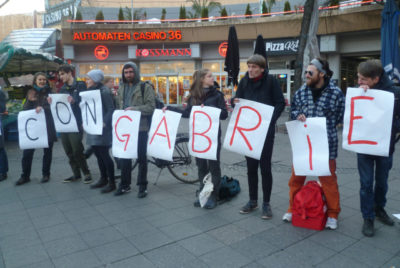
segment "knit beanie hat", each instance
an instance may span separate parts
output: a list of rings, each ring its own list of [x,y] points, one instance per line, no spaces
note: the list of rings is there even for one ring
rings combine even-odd
[[[102,70],[96,69],[94,69],[90,71],[87,74],[87,76],[91,79],[96,83],[98,83],[102,82],[104,78],[104,74]]]

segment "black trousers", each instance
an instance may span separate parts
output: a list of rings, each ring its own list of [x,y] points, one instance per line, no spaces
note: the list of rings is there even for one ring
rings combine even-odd
[[[270,202],[270,198],[272,189],[272,183],[273,181],[271,167],[271,161],[273,149],[274,139],[274,132],[271,136],[270,132],[269,132],[263,147],[260,160],[254,159],[255,158],[246,157],[247,165],[248,180],[249,192],[250,200],[258,201],[258,169],[260,166],[262,182],[263,198],[263,202]]]
[[[142,187],[146,187],[148,183],[147,178],[147,171],[148,167],[147,158],[147,149],[148,131],[139,131],[138,142],[138,172],[137,185]],[[124,159],[120,158],[121,176],[121,187],[127,187],[131,185],[132,161],[132,159]]]
[[[32,162],[35,150],[36,149],[25,149],[24,151],[23,149],[22,166],[22,173],[21,177],[29,178],[31,173]],[[52,152],[53,142],[49,142],[49,147],[43,149],[44,153],[43,155],[42,174],[44,176],[50,176],[50,172],[52,159]]]
[[[97,159],[98,164],[101,176],[101,178],[108,178],[110,182],[115,182],[114,169],[114,163],[109,153],[109,146],[92,146],[93,151]]]

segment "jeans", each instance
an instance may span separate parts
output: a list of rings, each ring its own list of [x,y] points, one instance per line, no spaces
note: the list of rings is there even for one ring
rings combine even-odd
[[[69,163],[73,172],[74,177],[78,178],[82,176],[80,171],[81,169],[84,175],[90,174],[85,156],[84,155],[84,148],[82,142],[82,132],[77,133],[61,133],[61,138],[64,150],[69,160]]]
[[[393,158],[392,155],[387,157],[370,155],[362,154],[357,154],[358,169],[360,177],[360,201],[361,211],[364,219],[375,219],[374,207],[379,207],[384,208],[386,201],[386,195],[388,188],[387,182],[388,180],[389,172],[392,166],[392,162]],[[375,176],[375,187],[374,184],[374,174]]]
[[[9,168],[8,167],[8,160],[6,151],[4,147],[2,148],[0,148],[0,174],[5,174],[7,173]]]
[[[24,151],[23,149],[22,166],[22,173],[21,177],[28,178],[30,178],[32,163],[34,153],[35,149],[25,149]],[[53,144],[51,141],[48,148],[44,148],[43,160],[42,169],[42,175],[45,176],[50,176],[50,172],[52,157],[52,150]]]
[[[138,186],[146,188],[148,183],[147,178],[147,149],[148,131],[139,131],[138,142],[138,173],[137,184]],[[124,159],[120,158],[121,176],[121,187],[127,187],[131,185],[132,161],[131,159]]]

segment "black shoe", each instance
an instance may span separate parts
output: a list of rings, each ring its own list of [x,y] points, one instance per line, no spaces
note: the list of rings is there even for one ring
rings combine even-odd
[[[96,183],[90,186],[91,189],[101,188],[107,185],[108,183],[108,179],[106,178],[100,178]]]
[[[258,208],[257,201],[254,200],[250,200],[246,205],[241,208],[240,213],[243,214],[247,214],[257,209]]]
[[[64,183],[74,182],[81,179],[81,177],[78,177],[73,176],[69,177],[63,180]]]
[[[213,209],[217,206],[217,202],[215,196],[213,195],[211,195],[204,206],[205,209]]]
[[[4,173],[0,174],[0,181],[3,181],[7,179],[7,173]]]
[[[28,178],[21,176],[17,182],[14,184],[17,186],[30,182],[30,178]]]
[[[365,236],[370,237],[374,236],[374,220],[372,219],[364,219],[364,223],[362,228],[362,232]]]
[[[83,181],[83,183],[88,184],[90,184],[92,182],[92,178],[90,174],[86,174],[88,175],[85,175],[85,177]]]
[[[384,224],[389,226],[393,226],[394,225],[394,221],[390,218],[384,209],[385,208],[380,207],[376,207],[375,210],[375,212],[376,218]]]
[[[129,186],[125,187],[119,186],[119,187],[115,193],[113,194],[116,196],[122,195],[131,191],[131,187]]]
[[[266,202],[263,202],[262,213],[262,214],[261,218],[264,219],[271,219],[273,215],[272,212],[270,204]]]
[[[101,193],[109,193],[115,190],[116,188],[116,186],[114,182],[112,184],[111,182],[101,190]]]
[[[48,175],[44,175],[40,182],[42,183],[46,183],[50,180],[50,176]]]
[[[193,202],[194,207],[200,207],[200,205],[201,207],[200,202],[198,198],[194,201],[194,204]]]

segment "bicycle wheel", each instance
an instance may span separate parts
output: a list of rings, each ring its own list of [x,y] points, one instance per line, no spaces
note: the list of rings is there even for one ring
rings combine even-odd
[[[171,174],[177,179],[185,183],[195,183],[199,181],[197,171],[197,167],[195,163],[195,159],[189,154],[188,145],[188,139],[189,141],[188,135],[183,133],[179,133],[176,140],[174,153],[173,156],[173,160],[167,167]]]

